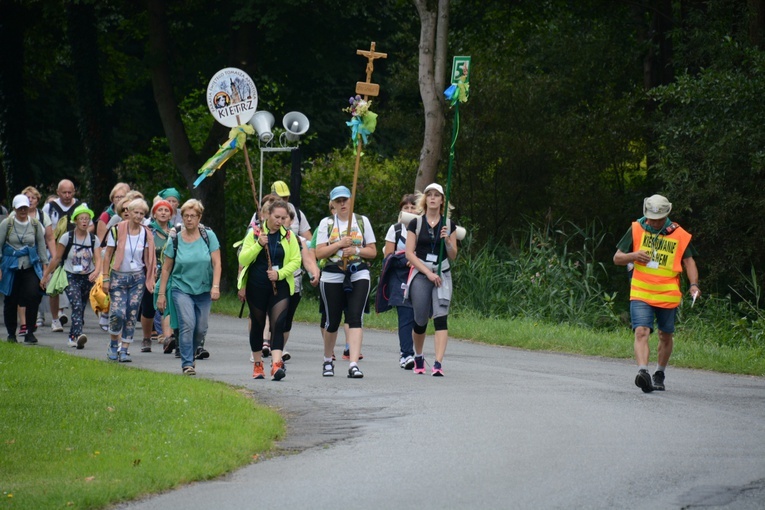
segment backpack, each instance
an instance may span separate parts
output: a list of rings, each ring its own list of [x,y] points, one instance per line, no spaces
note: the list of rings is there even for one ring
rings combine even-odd
[[[209,252],[210,244],[208,231],[212,229],[205,226],[200,223],[198,226],[201,238],[204,240]],[[181,234],[178,231],[175,236],[171,236],[174,251],[174,255],[177,257],[179,241],[178,240],[178,236]],[[171,273],[175,271],[176,266],[174,263]],[[164,262],[164,249],[163,251],[163,264]]]
[[[418,240],[420,238],[419,237],[423,221],[423,215],[417,217],[416,221],[417,221],[415,232],[415,236]],[[447,232],[451,232],[451,226],[452,226],[450,218],[446,217],[446,222]]]
[[[56,201],[53,201],[48,204],[50,209],[55,209],[57,212],[58,220],[55,226],[53,227],[55,240],[57,241],[61,236],[65,232],[74,230],[75,225],[71,220],[71,214],[82,202],[79,200],[75,200],[71,207],[65,213],[61,208]]]
[[[15,222],[15,218],[8,218],[7,224],[6,239],[6,243],[10,236],[13,231]],[[40,222],[35,218],[29,218],[32,223],[35,233],[35,238],[36,240],[37,231],[40,227]]]

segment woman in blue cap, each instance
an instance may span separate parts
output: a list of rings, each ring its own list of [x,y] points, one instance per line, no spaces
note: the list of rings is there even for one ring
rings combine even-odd
[[[94,216],[94,212],[84,202],[76,207],[71,216],[75,224],[75,229],[65,233],[59,238],[54,255],[43,276],[41,285],[44,289],[48,284],[51,275],[61,263],[69,281],[65,291],[71,307],[71,322],[68,346],[83,349],[88,337],[83,332],[85,306],[89,301],[89,296],[91,289],[101,270],[101,253],[96,236],[87,230]]]
[[[338,186],[331,191],[330,198],[336,214],[322,220],[316,232],[316,259],[327,259],[320,278],[320,289],[327,316],[325,326],[323,376],[334,376],[334,365],[332,357],[342,314],[345,313],[345,322],[349,325],[348,338],[350,363],[348,374],[348,378],[362,378],[363,374],[357,364],[360,357],[362,338],[362,315],[366,306],[370,288],[371,277],[366,260],[374,259],[377,253],[374,233],[368,219],[364,216],[355,214],[351,218],[351,192],[346,186]]]

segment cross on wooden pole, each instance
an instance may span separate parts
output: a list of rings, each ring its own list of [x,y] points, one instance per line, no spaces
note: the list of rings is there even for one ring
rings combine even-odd
[[[387,58],[387,53],[375,52],[376,43],[372,40],[369,51],[363,50],[357,50],[357,54],[366,57],[368,61],[366,67],[366,82],[357,82],[356,87],[356,94],[363,95],[364,101],[368,100],[368,96],[375,97],[379,95],[379,84],[371,83],[372,75],[374,68],[374,60],[380,58]],[[359,168],[362,149],[362,137],[360,133],[357,136],[356,157],[350,203],[350,213],[346,235],[350,237],[353,218]],[[343,270],[347,265],[347,259],[343,259]]]

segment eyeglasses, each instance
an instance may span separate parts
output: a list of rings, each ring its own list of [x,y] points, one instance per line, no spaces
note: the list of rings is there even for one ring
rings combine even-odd
[[[183,217],[183,219],[195,219],[199,217],[199,215],[197,214],[185,214],[181,217]]]
[[[125,196],[123,195],[121,196],[115,196],[114,195],[113,200],[115,203],[125,198]]]

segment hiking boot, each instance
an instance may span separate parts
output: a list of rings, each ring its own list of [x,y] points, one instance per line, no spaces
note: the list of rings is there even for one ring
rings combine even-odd
[[[58,320],[52,320],[51,325],[51,332],[63,332],[63,327],[60,321]]]
[[[262,352],[262,357],[265,358],[269,357],[271,353],[270,345],[267,341],[263,343]]]
[[[210,353],[201,346],[199,347],[198,347],[195,353],[195,359],[200,360],[202,359],[206,359],[210,357]]]
[[[330,377],[334,376],[334,363],[331,361],[325,361],[323,364],[323,376],[326,377]]]
[[[24,343],[29,344],[37,344],[38,341],[34,334],[35,333],[28,332],[25,336]]]
[[[175,348],[177,344],[175,337],[171,335],[171,336],[165,338],[163,349],[164,354],[171,354]]]
[[[253,371],[253,376],[252,374],[253,379],[264,379],[265,377],[263,362],[262,361],[260,362],[254,362]]]
[[[423,356],[416,356],[414,359],[414,364],[413,373],[416,374],[425,374],[425,361]]]
[[[432,369],[432,376],[434,376],[443,377],[444,375],[442,368],[441,363],[437,361],[435,361],[433,366]]]
[[[151,352],[151,339],[149,338],[143,338],[142,341],[141,352],[146,353]]]
[[[70,336],[68,339],[67,343],[68,347],[72,348],[76,348],[77,347],[77,343],[75,339],[73,339],[75,338]]]
[[[118,357],[118,344],[115,342],[109,344],[107,352],[107,358],[112,361],[117,361]]]
[[[284,378],[286,374],[284,367],[283,362],[279,361],[272,364],[271,372],[271,376],[273,381],[278,381]]]
[[[652,382],[654,390],[660,391],[664,391],[665,387],[664,383],[665,377],[664,371],[658,370],[653,374]]]
[[[359,368],[357,365],[354,365],[349,368],[348,373],[348,378],[362,378],[364,377],[363,373]]]
[[[636,386],[640,387],[644,393],[651,393],[654,389],[652,383],[650,374],[644,369],[640,369],[636,377],[635,382]]]
[[[132,359],[130,355],[126,349],[122,349],[118,351],[118,362],[123,363],[127,363],[132,362]]]
[[[84,349],[84,346],[87,342],[87,336],[83,334],[82,334],[77,337],[76,345],[76,349],[80,350]]]

